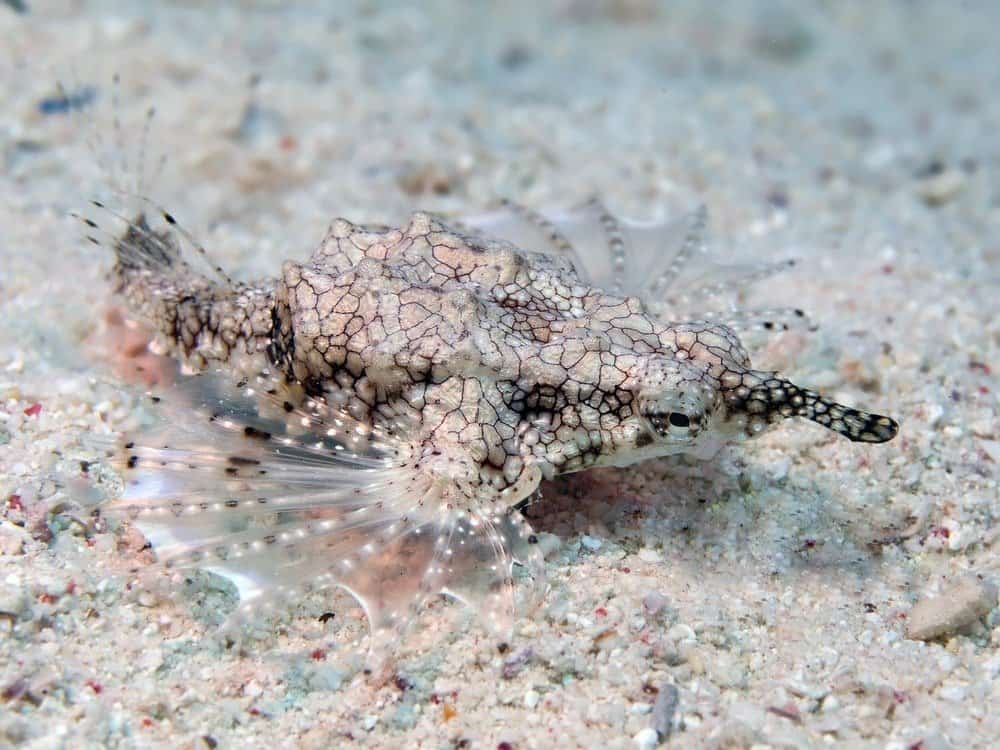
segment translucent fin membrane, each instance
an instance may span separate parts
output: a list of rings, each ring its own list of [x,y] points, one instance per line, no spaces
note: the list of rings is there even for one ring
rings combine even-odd
[[[671,221],[642,223],[615,218],[598,200],[592,200],[571,212],[544,214],[505,201],[494,212],[462,218],[462,224],[525,249],[557,256],[569,260],[583,282],[619,294],[639,297],[656,314],[665,319],[730,319],[738,325],[747,319],[747,326],[767,330],[782,330],[796,323],[800,315],[765,316],[766,311],[742,316],[734,312],[722,313],[702,312],[707,304],[722,303],[757,282],[795,266],[793,259],[770,263],[725,265],[710,258],[706,251],[707,212],[704,207]]]
[[[496,513],[455,510],[449,484],[425,470],[421,448],[407,416],[385,417],[376,428],[336,408],[337,394],[298,400],[299,388],[265,374],[231,385],[222,374],[189,375],[149,403],[161,416],[163,425],[124,445],[119,461],[127,486],[122,497],[104,509],[130,517],[152,543],[159,560],[168,567],[201,566],[231,580],[241,592],[241,615],[331,587],[343,587],[356,597],[370,620],[373,650],[389,649],[428,597],[445,592],[474,607],[486,622],[508,628],[519,605],[511,571],[516,561],[527,567],[537,584],[542,582],[541,558],[529,543],[530,531],[522,520],[503,509]]]
[[[677,238],[686,238],[686,228],[691,221],[698,223],[702,213],[667,223],[643,224],[620,221],[607,211],[599,201],[593,200],[568,213],[542,214],[506,201],[493,212],[462,218],[462,224],[530,251],[560,256],[570,260],[583,282],[621,294],[648,297],[652,283],[667,286],[683,267],[700,239],[694,239],[677,248]]]

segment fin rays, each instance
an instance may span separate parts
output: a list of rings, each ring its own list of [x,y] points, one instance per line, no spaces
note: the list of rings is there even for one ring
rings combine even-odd
[[[150,403],[166,424],[125,445],[118,461],[127,485],[123,497],[105,507],[107,513],[130,518],[148,537],[161,563],[169,567],[203,567],[234,581],[242,595],[241,615],[253,613],[262,603],[334,586],[350,591],[369,614],[374,646],[394,640],[387,634],[405,627],[428,597],[444,592],[474,607],[486,623],[507,628],[518,608],[512,571],[516,560],[538,583],[544,570],[527,524],[504,509],[495,514],[456,510],[448,498],[453,488],[421,467],[421,451],[404,415],[396,417],[391,430],[373,429],[330,404],[335,398],[308,398],[301,407],[289,407],[284,383],[264,373],[233,386],[219,374],[191,375]]]
[[[657,315],[667,319],[691,319],[692,312],[705,305],[706,299],[721,298],[734,295],[752,284],[794,266],[793,259],[766,264],[724,266],[708,258],[706,241],[707,211],[702,205],[690,214],[668,222],[636,222],[617,219],[598,200],[594,199],[569,212],[545,214],[505,201],[494,212],[461,218],[461,224],[520,247],[567,260],[584,283],[620,294],[641,298]],[[682,289],[680,284],[682,279],[688,279]]]

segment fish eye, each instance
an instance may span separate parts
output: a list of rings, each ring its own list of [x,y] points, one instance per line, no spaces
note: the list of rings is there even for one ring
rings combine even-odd
[[[690,426],[691,421],[688,415],[678,412],[670,412],[668,416],[669,424],[675,427],[685,428]]]
[[[662,436],[672,435],[676,437],[686,436],[695,427],[700,424],[701,414],[691,414],[675,411],[662,413],[652,413],[646,415],[650,424],[657,433]]]

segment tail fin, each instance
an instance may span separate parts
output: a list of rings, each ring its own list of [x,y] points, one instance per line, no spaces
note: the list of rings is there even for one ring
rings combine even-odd
[[[111,250],[115,259],[112,274],[116,292],[123,295],[134,309],[150,322],[171,312],[168,306],[183,298],[221,296],[240,287],[219,266],[212,264],[204,247],[167,211],[154,204],[150,199],[137,195],[122,195],[123,201],[141,206],[134,214],[128,215],[111,208],[106,201],[90,200],[90,206],[102,214],[104,218],[74,214],[86,227],[86,238],[91,243]],[[191,249],[202,262],[204,269],[198,269],[186,259]]]
[[[446,500],[450,488],[421,468],[421,447],[408,420],[401,415],[386,428],[370,428],[320,398],[309,399],[300,409],[285,399],[286,384],[264,373],[233,386],[221,374],[190,375],[150,404],[164,417],[164,428],[123,445],[118,464],[127,484],[124,495],[103,510],[132,520],[151,542],[159,560],[167,567],[203,567],[229,579],[238,587],[242,602],[238,617],[330,587],[344,588],[360,602],[370,622],[372,651],[385,653],[429,596],[447,592],[478,609],[484,621],[504,632],[519,607],[512,574],[516,561],[540,582],[543,564],[525,521],[515,513],[491,509],[481,512],[459,512]]]
[[[185,249],[194,248],[200,257],[207,259],[207,252],[178,223],[170,213],[158,208],[146,198],[135,198],[150,209],[135,214],[133,218],[113,210],[103,201],[92,201],[90,206],[103,212],[102,223],[91,217],[79,217],[86,227],[88,241],[112,250],[115,260],[111,274],[113,289],[137,321],[153,332],[156,352],[177,358],[183,364],[198,370],[213,361],[228,361],[234,355],[262,356],[270,340],[274,302],[273,283],[264,282],[251,286],[234,282],[219,267],[209,266],[200,272],[185,257]],[[115,223],[113,227],[102,226],[106,218]],[[154,227],[152,217],[158,220]]]
[[[142,206],[133,218],[116,212],[103,202],[93,199],[90,204],[118,222],[117,230],[105,230],[92,218],[79,216],[90,232],[87,236],[88,241],[98,245],[111,244],[117,262],[116,273],[121,276],[144,271],[170,276],[204,277],[207,281],[234,288],[238,284],[219,266],[213,263],[205,247],[167,211],[143,195],[123,196]],[[189,247],[202,262],[205,270],[198,270],[184,258],[185,245]],[[164,224],[155,230],[150,223],[149,216],[154,216]]]
[[[150,144],[155,118],[155,108],[145,108],[140,127],[127,127],[122,116],[121,80],[116,75],[111,85],[112,127],[100,127],[90,121],[88,144],[94,160],[102,174],[102,183],[84,210],[73,214],[84,226],[86,240],[107,250],[114,258],[111,275],[115,291],[122,297],[135,320],[158,334],[159,351],[173,355],[199,368],[206,361],[226,359],[239,342],[211,321],[223,321],[234,331],[253,333],[244,347],[249,355],[262,350],[260,338],[266,338],[269,327],[270,291],[266,284],[251,288],[236,282],[212,261],[203,245],[170,212],[147,196],[148,189],[161,187],[167,158],[152,158]],[[252,317],[257,324],[247,324]]]

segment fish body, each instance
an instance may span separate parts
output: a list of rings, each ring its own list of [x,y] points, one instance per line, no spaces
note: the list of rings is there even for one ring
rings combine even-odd
[[[899,429],[892,419],[835,403],[772,372],[754,370],[738,333],[743,328],[781,329],[805,321],[798,310],[681,314],[740,280],[683,283],[686,271],[703,249],[704,212],[671,224],[643,225],[618,220],[594,201],[567,215],[545,215],[507,203],[490,213],[455,222],[418,211],[401,227],[368,227],[337,219],[308,261],[286,261],[278,278],[238,283],[214,266],[199,272],[184,254],[208,255],[169,213],[149,205],[113,231],[87,220],[114,250],[113,285],[133,314],[154,330],[158,346],[191,373],[158,398],[168,417],[156,440],[140,436],[122,453],[127,491],[110,509],[130,513],[167,564],[205,566],[236,581],[246,602],[330,586],[345,587],[366,607],[374,633],[389,644],[429,596],[444,592],[470,603],[491,623],[507,624],[519,608],[515,569],[539,588],[545,571],[531,528],[514,508],[534,495],[541,479],[598,466],[623,466],[658,456],[686,454],[709,459],[722,445],[753,437],[787,418],[802,416],[856,442],[882,443]]]

